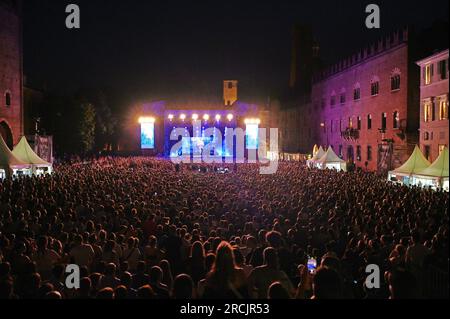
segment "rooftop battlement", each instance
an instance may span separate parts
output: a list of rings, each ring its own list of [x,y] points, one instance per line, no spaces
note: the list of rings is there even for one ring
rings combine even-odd
[[[393,32],[375,42],[368,45],[361,49],[356,53],[335,63],[324,68],[313,76],[313,83],[319,82],[327,78],[368,60],[369,59],[382,54],[407,42],[408,40],[408,26]]]

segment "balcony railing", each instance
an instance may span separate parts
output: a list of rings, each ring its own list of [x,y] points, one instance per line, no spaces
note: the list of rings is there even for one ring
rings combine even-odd
[[[359,130],[354,128],[349,127],[342,131],[341,132],[341,137],[345,140],[358,140],[359,138]]]

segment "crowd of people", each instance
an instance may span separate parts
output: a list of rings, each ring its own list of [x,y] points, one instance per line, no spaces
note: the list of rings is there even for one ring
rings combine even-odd
[[[277,173],[270,175],[261,175],[257,164],[230,165],[226,171],[213,164],[206,165],[209,169],[193,169],[190,164],[175,165],[167,160],[140,157],[128,158],[105,157],[89,162],[58,165],[51,176],[27,177],[0,181],[0,299],[17,299],[201,299],[264,299],[419,298],[440,297],[443,289],[448,292],[448,193],[392,184],[375,174],[361,171],[348,173],[307,168],[299,163],[280,162]],[[80,266],[80,285],[78,289],[69,289],[66,284],[66,267],[69,263]],[[379,287],[369,288],[366,284],[366,265],[376,265],[380,270]],[[317,260],[317,269],[308,267],[308,260]]]

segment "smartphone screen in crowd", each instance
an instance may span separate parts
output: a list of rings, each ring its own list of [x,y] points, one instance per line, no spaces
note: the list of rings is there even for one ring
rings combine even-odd
[[[317,267],[317,260],[314,258],[310,257],[309,259],[308,257],[308,261],[307,264],[308,270],[311,274],[315,273],[315,271]]]

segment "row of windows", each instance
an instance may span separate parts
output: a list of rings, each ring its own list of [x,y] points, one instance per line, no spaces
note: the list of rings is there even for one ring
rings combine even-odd
[[[436,100],[434,99],[430,99],[432,100],[425,101],[423,105],[424,118],[424,122],[428,122],[435,121],[436,119]],[[441,120],[448,120],[448,109],[449,103],[447,99],[445,98],[440,98],[437,102],[439,108],[438,111],[438,119]]]
[[[358,130],[362,130],[362,120],[361,116],[356,116],[356,125],[354,125],[353,116],[348,118],[348,122],[347,128],[355,128]],[[392,113],[392,129],[400,129],[400,119],[398,110]],[[331,132],[335,132],[336,128],[334,123],[339,121],[339,131],[341,132],[347,129],[343,127],[343,120],[341,119],[336,121],[330,120],[330,128]],[[380,129],[385,130],[387,129],[387,113],[381,113],[381,125]],[[366,118],[367,128],[368,130],[372,129],[372,115],[368,114]]]
[[[422,75],[425,86],[431,84],[434,76],[435,64],[431,63],[426,65],[422,68]],[[436,64],[438,75],[438,80],[442,80],[447,79],[448,75],[448,71],[449,63],[448,59],[445,59],[440,61]]]
[[[368,145],[366,148],[366,160],[368,161],[372,161],[373,157],[373,149],[371,145]],[[362,161],[362,147],[359,145],[357,145],[356,148],[356,160],[358,161]],[[341,158],[343,158],[343,145],[339,145],[339,148],[338,153]],[[330,146],[334,149],[333,145]]]
[[[424,133],[423,131],[423,136],[422,136],[424,141],[433,140],[434,138],[434,133],[432,130],[431,132],[425,131]],[[438,136],[438,140],[444,140],[446,136],[446,135],[445,131],[441,131]]]
[[[390,79],[391,83],[391,91],[396,91],[400,89],[401,80],[400,71],[397,69],[393,71]],[[371,96],[377,96],[380,92],[380,81],[378,77],[374,76],[370,84],[370,88]],[[357,101],[361,99],[361,89],[359,83],[354,86],[353,91],[353,101]],[[345,104],[346,100],[346,94],[345,89],[342,89],[339,96],[339,100],[340,104]],[[332,92],[330,99],[330,106],[334,106],[336,103],[336,93]],[[325,107],[325,98],[322,101],[322,107]]]

